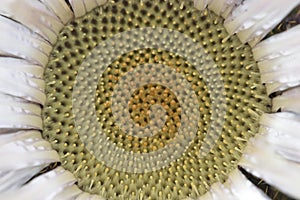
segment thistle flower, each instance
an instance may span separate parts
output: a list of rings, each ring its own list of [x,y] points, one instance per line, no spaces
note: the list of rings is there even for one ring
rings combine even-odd
[[[300,25],[295,26],[279,33],[270,33],[300,2],[296,0],[275,0],[271,2],[264,0],[200,0],[188,1],[166,0],[110,0],[2,0],[0,10],[0,82],[0,154],[2,158],[0,165],[0,199],[194,199],[269,199],[265,192],[259,189],[250,176],[259,178],[288,196],[294,198],[300,198],[300,139],[298,131],[300,127],[300,70],[298,62],[300,54]]]

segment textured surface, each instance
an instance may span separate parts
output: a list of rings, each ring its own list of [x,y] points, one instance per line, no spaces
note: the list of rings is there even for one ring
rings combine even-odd
[[[154,199],[174,199],[197,196],[205,193],[214,182],[219,181],[224,182],[229,172],[235,168],[247,141],[258,129],[258,119],[259,113],[268,111],[270,103],[265,93],[265,88],[261,85],[257,66],[253,60],[250,47],[241,44],[235,35],[229,38],[223,26],[223,19],[208,11],[198,11],[194,8],[192,3],[180,4],[175,0],[170,3],[162,0],[155,3],[151,1],[143,1],[143,5],[138,1],[116,1],[94,10],[82,18],[73,21],[63,29],[53,50],[45,73],[47,102],[43,111],[44,129],[43,135],[50,141],[61,157],[63,167],[71,171],[77,177],[79,187],[86,191],[114,199],[135,199],[139,196]],[[103,127],[108,138],[115,143],[128,151],[153,151],[165,145],[172,137],[177,128],[180,115],[180,106],[171,90],[158,85],[148,85],[138,90],[133,94],[130,102],[131,114],[134,121],[142,126],[148,123],[148,119],[145,113],[147,106],[142,108],[142,104],[158,103],[169,108],[170,121],[161,132],[154,137],[141,139],[129,136],[119,130],[115,123],[111,113],[109,98],[119,77],[138,65],[148,63],[154,63],[167,64],[185,76],[198,96],[202,116],[199,125],[197,136],[186,153],[179,159],[170,164],[167,168],[146,174],[133,174],[115,171],[106,167],[88,152],[84,147],[75,128],[74,119],[72,112],[72,90],[78,68],[90,51],[102,41],[122,31],[149,26],[167,28],[179,31],[197,40],[214,60],[223,78],[228,110],[226,116],[222,134],[217,143],[206,158],[198,159],[195,151],[199,149],[210,122],[211,103],[205,83],[192,65],[173,53],[152,49],[143,49],[123,55],[113,63],[104,74],[98,86],[96,106],[99,122]]]

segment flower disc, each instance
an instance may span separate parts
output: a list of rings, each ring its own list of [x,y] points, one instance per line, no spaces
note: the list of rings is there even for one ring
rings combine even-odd
[[[270,102],[264,87],[261,83],[258,68],[253,58],[250,46],[242,44],[236,36],[229,36],[223,25],[223,18],[208,10],[198,11],[190,1],[181,3],[176,0],[167,1],[163,0],[157,1],[145,0],[141,1],[115,0],[93,10],[84,16],[69,23],[61,32],[55,45],[45,72],[47,102],[43,110],[44,136],[60,154],[63,167],[73,173],[77,177],[79,187],[85,191],[100,195],[109,199],[135,199],[139,197],[145,199],[179,199],[199,196],[205,193],[213,183],[219,181],[224,182],[231,171],[235,169],[249,138],[259,131],[259,114],[269,112]],[[199,57],[200,61],[212,80],[218,79],[220,74],[223,85],[214,85],[225,89],[219,98],[226,99],[226,109],[223,121],[211,127],[213,110],[212,92],[203,74],[186,58],[163,48],[152,49],[147,48],[131,51],[121,55],[108,66],[98,81],[94,104],[98,122],[108,140],[128,152],[139,153],[145,153],[154,152],[164,147],[170,143],[182,125],[181,120],[183,113],[182,106],[174,91],[164,85],[156,83],[147,84],[138,88],[131,94],[128,104],[128,111],[132,120],[137,126],[145,127],[151,122],[151,109],[153,105],[159,105],[164,109],[167,116],[162,128],[155,135],[147,137],[141,137],[129,134],[120,127],[113,113],[111,98],[118,83],[126,74],[142,65],[150,64],[167,66],[183,76],[195,93],[199,111],[201,115],[195,136],[182,155],[163,168],[143,173],[133,173],[117,170],[106,165],[87,149],[78,132],[79,128],[88,130],[92,127],[76,127],[72,101],[72,94],[76,78],[81,65],[93,50],[101,43],[117,34],[132,30],[146,27],[161,28],[177,31],[189,37],[204,48],[205,55],[200,56],[201,52],[193,52]],[[213,143],[208,154],[202,157],[198,155],[201,148],[209,131],[219,136]],[[95,141],[90,145],[101,146],[100,142]],[[209,73],[211,69],[216,69],[218,73]],[[100,134],[97,130],[92,130],[95,135]],[[213,62],[207,61],[207,54]],[[128,43],[133,41],[124,41],[124,45]],[[134,40],[143,38],[128,38]]]

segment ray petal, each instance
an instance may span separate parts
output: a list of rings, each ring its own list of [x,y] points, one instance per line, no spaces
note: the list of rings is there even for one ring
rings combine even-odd
[[[86,12],[88,12],[97,7],[98,5],[96,1],[97,0],[84,0],[84,3]]]
[[[86,12],[84,2],[83,0],[67,0],[69,1],[72,8],[74,12],[74,14],[76,18],[79,17],[83,16]]]
[[[283,111],[287,111],[296,112],[300,114],[300,87],[296,87],[296,88],[291,89],[284,92],[280,95],[274,98],[273,99],[272,108],[274,112],[278,111],[280,109]]]
[[[1,113],[0,118],[0,133],[3,132],[7,132],[8,130],[31,129],[42,130],[41,108],[40,105],[27,102],[25,100],[15,97],[0,93],[0,109]]]
[[[34,64],[32,64],[29,62],[22,59],[7,57],[0,57],[0,69],[18,73],[22,73],[26,75],[27,76],[35,78],[43,78],[44,69],[42,66]]]
[[[41,170],[47,166],[45,163],[44,165],[25,167],[21,169],[15,169],[11,168],[10,170],[4,170],[0,169],[0,193],[2,193],[6,191],[13,190],[17,188],[19,188],[29,180],[35,175],[41,171]],[[1,169],[1,165],[0,167]]]
[[[229,14],[231,14],[232,10],[241,4],[242,0],[213,0],[209,3],[208,8],[216,13],[216,14],[221,16],[225,18],[228,17]]]
[[[56,14],[56,16],[60,19],[63,24],[67,24],[74,16],[73,12],[71,10],[67,4],[64,0],[41,0],[52,12]]]
[[[209,192],[199,198],[199,200],[252,200],[254,199],[259,200],[268,200],[269,198],[260,190],[249,181],[247,179],[237,168],[230,173],[227,181],[223,184],[217,182],[213,184]]]
[[[260,43],[253,49],[253,53],[254,57],[258,62],[259,70],[260,68],[262,82],[266,84],[268,95],[275,92],[282,91],[295,86],[300,85],[300,67],[299,63],[300,59],[300,24],[289,30],[279,34],[273,36],[265,40]]]
[[[294,113],[282,112],[283,113],[264,114],[261,118],[261,134],[258,135],[250,141],[245,151],[244,156],[240,162],[240,165],[244,167],[248,171],[254,175],[263,179],[269,184],[274,186],[289,195],[295,198],[300,198],[300,144],[300,137],[299,133],[300,125],[300,116]]]
[[[45,39],[54,44],[57,38],[57,35],[63,26],[64,26],[56,15],[49,10],[44,4],[37,0],[21,0],[23,1],[15,0],[1,0],[0,14],[12,19],[29,28],[34,32],[38,33]]]
[[[298,25],[288,30],[278,34],[276,34],[269,38],[261,42],[255,47],[253,49],[253,53],[254,57],[257,61],[270,60],[277,58],[278,58],[295,54],[299,52],[300,50],[300,25]]]
[[[248,43],[252,46],[254,46],[278,24],[292,9],[299,5],[300,1],[298,0],[288,0],[284,1],[280,0],[273,0],[271,4],[269,0],[259,0],[261,1],[253,0],[243,1],[243,4],[236,8],[232,13],[225,21],[224,25],[227,30],[230,34],[237,34],[240,39],[243,43]]]
[[[259,68],[261,73],[261,79],[263,83],[266,83],[267,93],[271,94],[275,92],[282,91],[295,86],[300,85],[300,66],[299,64],[300,52],[289,56],[284,56],[270,60],[266,60],[259,62],[258,63]]]
[[[98,6],[102,5],[108,2],[108,0],[96,0]]]
[[[48,62],[48,55],[50,54],[52,47],[50,44],[37,35],[32,33],[29,29],[5,17],[0,16],[0,28],[1,26],[0,35],[1,38],[0,43],[0,55],[16,57],[22,58],[27,60],[35,64],[44,65]]]
[[[75,17],[80,17],[84,15],[91,10],[98,6],[105,4],[108,1],[106,0],[69,0],[70,4],[71,5],[75,15]]]
[[[197,200],[222,200],[220,199],[229,200],[238,200],[229,189],[219,182],[217,182],[213,184],[208,192],[198,198]]]
[[[0,88],[0,92],[4,93],[5,94],[11,95],[25,99],[29,101],[37,103],[43,105],[45,101],[46,97],[44,92],[45,82],[43,79],[32,77],[23,72],[19,72],[12,70],[10,70],[8,66],[8,68],[2,68],[1,66],[0,71],[0,79],[1,83]]]
[[[105,199],[101,197],[96,195],[92,195],[88,193],[84,192],[85,193],[81,193],[78,197],[77,195],[76,200],[105,200]]]
[[[223,184],[219,182],[214,183],[211,187],[209,191],[205,194],[196,199],[198,200],[254,200],[252,199],[261,200],[269,200],[269,198],[259,189],[255,186],[237,169],[235,169],[230,173],[227,181]],[[188,198],[184,200],[193,200],[192,198]]]
[[[198,9],[198,10],[202,10],[206,9],[208,5],[212,0],[194,0],[194,7]]]
[[[252,199],[260,200],[264,200],[269,199],[262,191],[255,186],[237,169],[236,169],[230,173],[229,176],[228,180],[225,184],[228,189],[230,189],[230,190],[238,200],[254,200]]]
[[[37,173],[51,163],[59,161],[59,157],[56,151],[52,150],[50,143],[43,140],[39,131],[21,131],[12,133],[4,134],[0,134],[0,154],[2,161],[0,164],[0,192],[4,192],[18,188],[30,179]]]
[[[78,189],[79,188],[73,185],[76,181],[75,177],[68,171],[65,170],[61,167],[57,167],[57,168],[49,172],[43,174],[35,178],[25,185],[19,189],[13,192],[9,192],[0,194],[0,199],[8,199],[15,200],[20,199],[41,200],[39,199],[48,200],[64,200],[68,199],[81,200],[104,200],[97,196],[85,193]]]

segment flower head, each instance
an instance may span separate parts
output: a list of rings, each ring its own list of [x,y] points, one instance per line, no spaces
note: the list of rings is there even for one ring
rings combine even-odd
[[[270,33],[300,2],[295,0],[281,1],[227,0],[200,0],[188,1],[166,0],[153,1],[147,0],[116,0],[112,1],[98,0],[2,0],[0,11],[1,40],[0,45],[0,112],[0,152],[3,158],[0,167],[0,199],[225,199],[269,199],[267,195],[247,178],[250,174],[263,180],[289,196],[299,199],[300,175],[300,141],[298,131],[300,127],[300,74],[298,62],[300,54],[299,24],[279,33]]]

